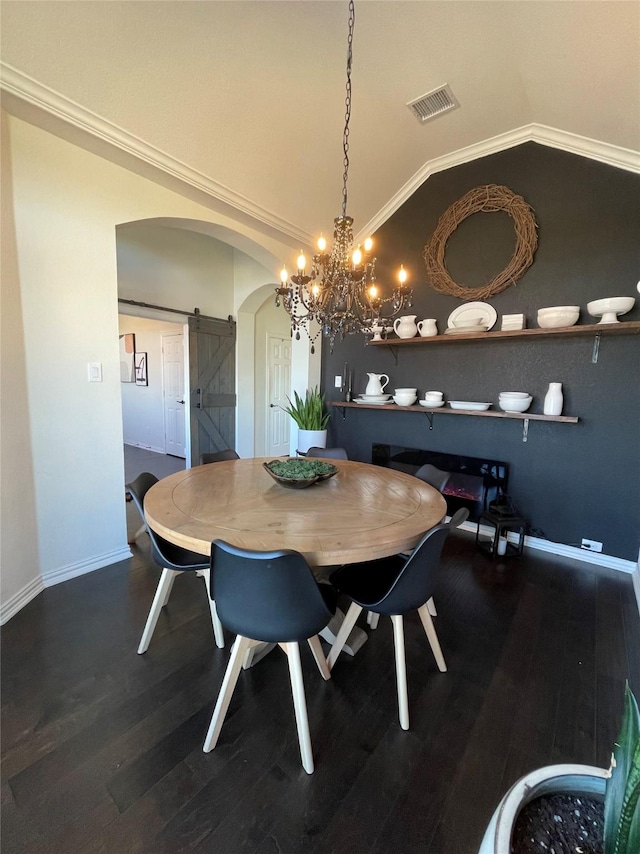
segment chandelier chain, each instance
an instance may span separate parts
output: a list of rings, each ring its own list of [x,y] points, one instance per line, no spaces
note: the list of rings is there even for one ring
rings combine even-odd
[[[337,337],[358,333],[369,335],[385,330],[387,321],[412,304],[412,289],[405,287],[407,274],[402,267],[398,274],[398,284],[394,285],[390,296],[379,294],[375,271],[376,259],[372,253],[373,241],[368,237],[361,246],[353,246],[353,220],[347,213],[347,188],[349,165],[349,130],[352,102],[352,88],[351,81],[355,10],[354,0],[349,0],[349,11],[345,98],[344,103],[342,215],[334,219],[333,244],[330,248],[322,235],[317,243],[318,251],[312,255],[310,267],[302,251],[297,260],[297,273],[290,276],[285,267],[280,271],[281,286],[276,289],[275,306],[283,305],[291,319],[291,334],[299,341],[301,330],[308,334],[313,354],[315,340],[323,333],[329,339],[331,351]],[[310,328],[315,321],[318,327]]]
[[[349,5],[348,38],[348,43],[346,73],[345,121],[343,134],[344,170],[343,174],[342,209],[342,217],[346,216],[347,206],[347,187],[349,164],[349,125],[351,113],[351,103],[352,99],[351,86],[352,50],[355,19],[355,11],[354,0],[350,0]]]

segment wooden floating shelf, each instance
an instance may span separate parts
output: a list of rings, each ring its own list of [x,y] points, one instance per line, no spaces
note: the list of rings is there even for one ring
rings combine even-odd
[[[575,337],[604,334],[609,335],[640,334],[640,321],[630,321],[607,324],[596,324],[562,327],[545,329],[539,328],[516,330],[459,334],[461,335],[449,335],[441,334],[431,337],[416,337],[405,339],[395,337],[376,341],[369,341],[367,346],[380,347],[400,347],[420,345],[429,345],[445,343],[462,343],[468,341],[486,341],[521,338],[531,338],[553,336]]]
[[[520,413],[510,413],[499,411],[486,410],[482,411],[472,410],[461,410],[444,407],[434,408],[422,406],[418,404],[404,407],[393,404],[378,405],[372,404],[359,404],[354,402],[336,401],[329,401],[328,405],[344,409],[350,408],[355,409],[382,410],[409,413],[420,413],[428,415],[444,415],[501,418],[528,421],[543,421],[575,424],[579,422],[579,417],[567,416],[552,416],[540,414]]]

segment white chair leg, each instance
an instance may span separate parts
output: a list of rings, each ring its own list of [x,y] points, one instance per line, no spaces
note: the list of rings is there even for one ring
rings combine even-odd
[[[182,573],[179,571],[171,571],[172,573],[170,580],[168,584],[165,589],[165,594],[161,606],[163,609],[168,603],[176,577]]]
[[[397,686],[400,725],[404,731],[409,729],[408,697],[406,673],[405,652],[403,625],[403,617],[400,615],[392,615],[391,619],[393,623]]]
[[[369,611],[367,616],[367,620],[368,624],[372,630],[376,629],[378,625],[380,615],[371,611]]]
[[[426,602],[429,613],[432,617],[437,616],[437,612],[435,604],[433,597],[432,597]]]
[[[223,628],[218,616],[214,600],[211,598],[210,575],[210,570],[204,570],[202,573],[205,583],[210,610],[215,640],[216,644],[218,648],[224,648],[225,643],[224,640]]]
[[[330,671],[331,671],[358,617],[362,610],[361,606],[354,602],[352,602],[341,626],[327,658],[327,664]]]
[[[447,667],[439,643],[436,632],[427,603],[419,608],[418,612],[435,658],[438,667],[441,672],[447,672]]]
[[[308,639],[308,643],[311,649],[312,653],[322,677],[326,680],[330,680],[331,676],[323,650],[318,635],[316,635]]]
[[[128,540],[128,544],[133,545],[137,540],[146,530],[146,526],[144,523]]]
[[[233,645],[230,658],[203,747],[203,752],[210,752],[215,747],[237,682],[245,652],[252,645],[252,640],[238,635]]]
[[[141,654],[145,653],[149,646],[151,638],[153,634],[162,608],[166,602],[171,591],[177,573],[170,569],[164,568],[159,581],[137,652]]]
[[[309,729],[306,701],[301,667],[299,646],[297,642],[281,644],[287,653],[297,728],[302,763],[304,770],[309,774],[313,774],[314,766]]]

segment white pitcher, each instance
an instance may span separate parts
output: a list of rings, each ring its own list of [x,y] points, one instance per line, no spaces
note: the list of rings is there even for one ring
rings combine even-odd
[[[415,322],[416,315],[407,316],[403,316],[395,320],[393,328],[395,333],[401,338],[410,338],[415,337],[418,332],[418,328]]]
[[[389,381],[388,375],[384,374],[367,373],[369,380],[365,392],[366,395],[382,395],[386,386]],[[385,379],[385,383],[380,383],[383,378]]]
[[[429,337],[436,336],[438,333],[436,319],[431,318],[422,320],[417,323],[417,328],[421,337]]]

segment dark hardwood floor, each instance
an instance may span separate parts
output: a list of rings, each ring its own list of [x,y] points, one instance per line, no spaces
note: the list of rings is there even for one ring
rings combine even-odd
[[[469,535],[459,534],[448,541],[443,558],[436,625],[449,670],[439,674],[417,617],[405,620],[411,727],[406,733],[398,725],[391,623],[384,619],[355,658],[341,657],[328,684],[322,681],[307,649],[303,660],[316,772],[310,777],[301,769],[286,661],[278,650],[241,676],[217,750],[204,755],[202,744],[230,651],[215,648],[202,579],[187,574],[179,577],[146,655],[135,652],[160,572],[149,559],[147,535],[141,536],[133,559],[46,590],[2,628],[2,854],[170,854],[239,854],[474,854],[495,805],[506,788],[523,773],[541,765],[569,760],[606,766],[619,724],[625,678],[640,696],[640,622],[629,576],[548,556],[530,556],[496,565],[476,551]]]

